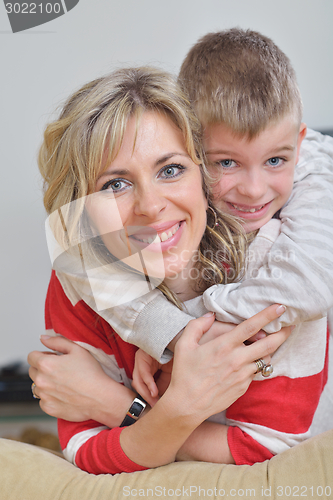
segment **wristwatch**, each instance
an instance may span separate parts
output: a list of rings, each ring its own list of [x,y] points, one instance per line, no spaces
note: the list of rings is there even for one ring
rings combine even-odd
[[[137,394],[126,414],[125,418],[124,419],[120,425],[120,427],[128,426],[131,425],[136,422],[146,407],[147,403],[139,394]]]

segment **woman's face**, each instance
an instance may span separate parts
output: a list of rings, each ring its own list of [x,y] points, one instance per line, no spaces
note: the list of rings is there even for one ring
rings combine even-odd
[[[170,288],[172,288],[172,278],[191,266],[205,229],[207,203],[202,187],[202,178],[199,166],[192,161],[186,150],[182,133],[169,118],[156,112],[145,112],[141,117],[138,128],[135,116],[129,119],[120,149],[116,157],[99,176],[96,183],[95,194],[88,198],[86,206],[94,227],[101,236],[108,250],[118,259],[129,263],[129,257],[140,259],[147,275],[171,278]]]

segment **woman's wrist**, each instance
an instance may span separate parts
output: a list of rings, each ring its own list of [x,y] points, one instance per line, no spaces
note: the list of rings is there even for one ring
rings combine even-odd
[[[142,396],[137,393],[131,405],[127,411],[125,416],[121,424],[120,423],[120,427],[123,427],[131,425],[135,423],[140,417],[143,413],[147,405],[147,403],[142,397]]]
[[[106,384],[102,393],[101,398],[96,399],[96,404],[91,409],[91,419],[101,423],[110,428],[119,427],[123,421],[127,411],[130,407],[136,395],[136,393],[130,389],[113,380],[110,378],[107,384]]]
[[[186,440],[194,430],[195,426],[191,420],[172,402],[172,398],[163,396],[153,408],[148,408],[145,412],[145,416],[142,415],[135,424],[124,428],[120,436],[120,444],[124,452],[130,460],[142,466],[151,468],[161,466],[175,461],[177,452]]]

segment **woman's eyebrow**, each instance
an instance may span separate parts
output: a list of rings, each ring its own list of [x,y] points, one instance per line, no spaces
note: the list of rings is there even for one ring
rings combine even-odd
[[[109,175],[121,176],[125,176],[129,174],[130,173],[129,170],[123,169],[118,169],[120,170],[115,170],[109,171],[107,170],[100,175],[97,179],[97,181],[104,177],[111,176]]]
[[[186,158],[189,158],[189,155],[185,153],[177,152],[172,152],[165,155],[158,160],[157,159],[156,166],[157,166],[166,162],[175,156],[182,156]]]
[[[97,179],[97,181],[104,177],[111,176],[109,175],[116,176],[125,176],[131,174],[130,170],[124,169],[112,169],[111,171],[109,170],[104,171]],[[164,155],[156,161],[155,165],[157,166],[166,162],[171,158],[175,157],[176,156],[182,156],[189,159],[189,155],[185,153],[179,152],[172,152]]]

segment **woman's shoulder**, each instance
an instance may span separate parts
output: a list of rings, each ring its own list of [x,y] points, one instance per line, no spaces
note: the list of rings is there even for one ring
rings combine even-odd
[[[122,340],[108,323],[85,302],[78,294],[69,277],[62,273],[52,271],[46,300],[45,315],[46,328],[48,332],[52,331],[56,334],[59,334],[77,343],[89,350],[104,365],[110,364],[105,362],[105,357],[113,357],[113,364],[116,363],[120,368],[124,368],[127,376],[131,376],[134,364],[134,358],[137,347]]]

